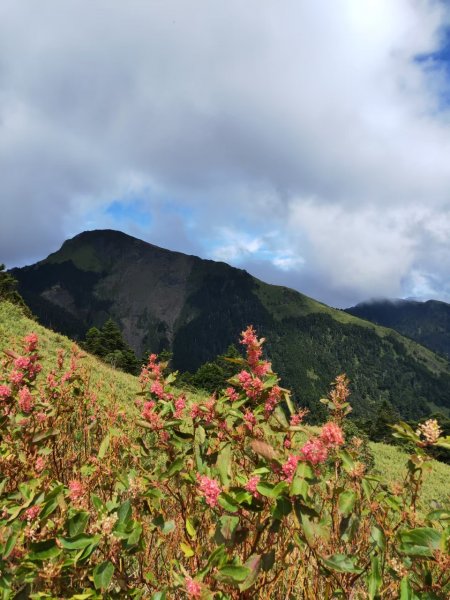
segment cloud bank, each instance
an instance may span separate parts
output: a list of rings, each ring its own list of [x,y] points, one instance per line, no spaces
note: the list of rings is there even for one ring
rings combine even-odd
[[[374,296],[420,296],[450,300],[450,90],[450,11],[448,3],[428,0],[349,0],[302,2],[183,0],[108,2],[5,0],[0,7],[0,259],[11,266],[43,258],[67,237],[87,228],[115,227],[162,246],[232,263],[272,282],[287,284],[333,305],[344,306]]]

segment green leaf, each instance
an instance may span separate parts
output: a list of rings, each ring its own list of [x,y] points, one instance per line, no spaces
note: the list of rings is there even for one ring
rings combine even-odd
[[[433,556],[434,551],[439,548],[441,537],[441,533],[435,529],[429,528],[418,528],[414,529],[401,531],[399,535],[401,542],[400,550],[406,554],[412,556]]]
[[[379,595],[379,591],[381,587],[382,583],[382,576],[381,569],[380,560],[378,556],[373,556],[371,559],[371,569],[368,575],[367,579],[369,596],[369,600],[375,600]]]
[[[257,487],[257,491],[262,495],[269,498],[276,499],[288,489],[288,484],[283,481],[275,485],[268,482],[262,482],[258,483]]]
[[[408,576],[404,576],[402,580],[400,586],[400,595],[399,600],[419,600],[419,598],[414,592],[411,587]]]
[[[163,476],[169,478],[176,474],[178,472],[182,470],[184,466],[184,457],[179,457],[173,462],[165,474],[164,472]]]
[[[384,551],[386,546],[386,540],[385,535],[383,531],[379,526],[375,525],[374,525],[371,530],[370,536],[371,542],[372,542],[382,551]]]
[[[13,531],[9,536],[7,540],[4,548],[2,557],[3,559],[4,560],[8,558],[15,546],[19,533],[19,531]]]
[[[249,573],[242,583],[239,584],[239,589],[241,592],[246,590],[253,586],[257,578],[261,568],[261,555],[251,555],[245,563],[244,567],[249,568]]]
[[[335,554],[323,560],[324,565],[330,569],[338,572],[355,573],[361,573],[363,569],[356,567],[357,558],[353,556],[350,556],[342,554]]]
[[[232,540],[235,532],[239,524],[239,517],[235,516],[224,515],[220,518],[219,522],[220,530],[219,530],[223,540],[228,541]]]
[[[219,473],[222,485],[226,488],[228,488],[230,484],[231,466],[231,444],[227,443],[220,451],[218,455],[217,462],[217,466]]]
[[[415,433],[411,426],[406,423],[402,421],[397,424],[388,426],[394,430],[393,437],[404,439],[411,441],[415,443],[420,440],[419,436]]]
[[[43,541],[30,544],[30,549],[31,551],[27,558],[32,561],[38,560],[39,561],[46,560],[57,557],[62,551],[57,545],[55,539],[51,539]]]
[[[347,490],[349,491],[344,491],[339,494],[338,502],[338,506],[339,510],[344,517],[348,517],[353,510],[356,500],[356,493],[352,490]]]
[[[446,436],[445,438],[439,438],[435,445],[446,449],[450,450],[450,436]]]
[[[311,466],[304,462],[298,463],[290,488],[290,496],[299,495],[306,500],[308,496],[309,486],[310,488],[310,482],[314,480],[314,474]]]
[[[68,521],[67,525],[70,538],[72,537],[84,532],[84,531],[89,519],[89,513],[85,511],[77,511]]]
[[[193,549],[187,544],[182,542],[181,544],[180,542],[180,547],[184,554],[186,558],[190,558],[190,557],[194,556],[195,553]]]
[[[244,566],[234,565],[226,565],[222,567],[218,570],[218,578],[221,580],[228,580],[234,583],[240,583],[244,582],[251,572],[249,568]]]
[[[36,434],[32,439],[32,443],[36,444],[43,441],[56,436],[60,433],[58,429],[52,429],[54,428],[50,429],[47,429]]]
[[[110,444],[111,435],[108,433],[101,442],[98,453],[98,459],[102,460],[105,456]]]
[[[190,518],[187,518],[186,521],[186,530],[189,536],[194,540],[197,538],[196,530],[192,521]]]
[[[83,549],[90,545],[94,541],[94,537],[95,536],[83,533],[79,534],[69,538],[59,537],[58,540],[63,548],[67,550],[78,550]]]
[[[125,502],[121,504],[117,512],[118,519],[117,521],[117,525],[127,525],[131,519],[132,511],[131,504],[129,500],[126,500]]]
[[[219,495],[218,500],[218,502],[222,508],[223,508],[229,512],[236,512],[240,508],[238,503],[235,501],[233,497],[228,494],[224,492],[223,492]]]
[[[105,590],[109,585],[111,581],[114,571],[114,565],[109,561],[104,561],[104,562],[96,566],[93,572],[93,578],[96,589]]]
[[[272,511],[272,515],[274,519],[281,520],[286,516],[290,514],[292,510],[292,503],[288,498],[282,497],[277,499],[275,507]]]

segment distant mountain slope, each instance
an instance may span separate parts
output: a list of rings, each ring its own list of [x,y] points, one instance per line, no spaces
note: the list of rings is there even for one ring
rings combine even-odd
[[[110,316],[120,324],[125,338],[139,355],[149,349],[157,352],[164,348],[172,349],[174,366],[181,370],[192,370],[221,353],[232,343],[236,343],[241,330],[251,322],[268,340],[267,351],[286,386],[292,388],[299,402],[310,407],[319,419],[322,405],[317,401],[337,374],[345,371],[352,381],[354,414],[373,415],[384,400],[390,401],[404,417],[420,417],[436,407],[445,412],[450,411],[450,376],[449,363],[423,347],[391,330],[377,326],[325,305],[287,288],[265,284],[244,271],[224,264],[165,250],[115,231],[105,230],[83,233],[64,243],[61,249],[39,263],[13,271],[19,282],[19,290],[42,323],[78,339],[82,338],[91,325],[100,325]]]
[[[378,300],[359,304],[346,310],[348,313],[370,321],[396,330],[402,334],[415,340],[425,346],[450,358],[450,304],[439,301],[431,300],[424,302],[408,300]]]

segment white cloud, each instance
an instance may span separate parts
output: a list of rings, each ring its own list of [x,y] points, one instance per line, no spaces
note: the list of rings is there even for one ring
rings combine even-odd
[[[155,243],[255,267],[259,276],[293,285],[336,305],[375,295],[411,295],[414,289],[428,290],[449,300],[450,112],[442,107],[442,94],[450,89],[439,62],[414,60],[416,56],[438,50],[450,20],[449,4],[432,0],[349,0],[277,3],[258,0],[218,2],[173,0],[119,3],[45,0],[41,2],[5,0],[0,7],[0,179],[1,183],[0,258],[11,264],[42,257],[66,237],[84,228],[112,224],[104,208],[112,201],[134,202],[138,196],[151,213],[151,225],[127,224],[129,229]]]

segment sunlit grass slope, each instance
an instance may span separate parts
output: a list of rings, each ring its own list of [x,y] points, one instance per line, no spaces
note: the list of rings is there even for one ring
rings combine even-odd
[[[0,354],[6,349],[20,349],[21,338],[32,331],[39,335],[39,347],[43,365],[45,370],[52,368],[56,363],[58,349],[62,348],[68,355],[74,346],[78,348],[71,340],[63,336],[43,327],[36,322],[22,315],[20,309],[8,303],[0,303]],[[127,412],[133,411],[136,394],[139,390],[139,384],[137,378],[112,368],[83,351],[81,360],[85,368],[90,372],[93,385],[96,389],[100,400],[105,403],[112,398],[116,399]],[[431,460],[431,470],[425,474],[421,502],[423,508],[432,507],[434,503],[450,503],[450,466]],[[391,483],[401,485],[405,475],[405,464],[408,456],[398,448],[384,444],[371,443],[371,447],[375,458],[375,473],[379,473],[388,478]],[[192,398],[193,394],[188,391],[187,395]]]

